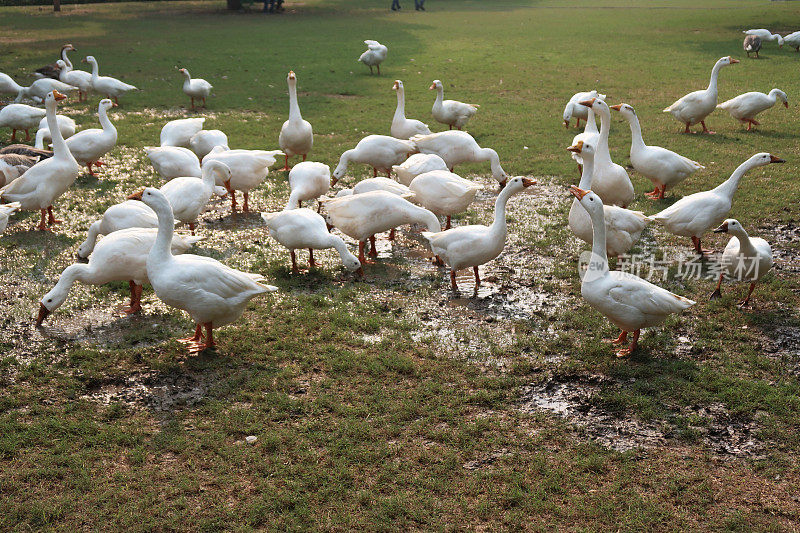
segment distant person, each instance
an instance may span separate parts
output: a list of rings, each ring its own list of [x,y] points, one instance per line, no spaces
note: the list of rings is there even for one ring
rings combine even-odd
[[[401,7],[399,1],[400,0],[392,0],[391,9],[395,11],[401,9]]]
[[[284,11],[282,5],[284,0],[264,0],[264,7],[263,12],[267,12],[272,13],[277,12],[279,13]]]
[[[415,9],[424,11],[425,10],[424,5],[425,0],[415,0]]]

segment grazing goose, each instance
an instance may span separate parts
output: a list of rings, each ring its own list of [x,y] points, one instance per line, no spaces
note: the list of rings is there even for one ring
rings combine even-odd
[[[756,60],[759,58],[759,52],[762,46],[761,40],[758,36],[752,35],[746,35],[743,41],[743,47],[749,59],[751,53],[755,53]]]
[[[728,56],[719,59],[713,67],[709,84],[707,89],[692,92],[684,96],[662,111],[671,114],[677,120],[686,125],[684,133],[690,133],[690,126],[700,123],[703,128],[703,133],[714,134],[705,125],[704,119],[713,112],[717,104],[717,82],[720,69],[725,66],[738,63],[739,61]]]
[[[697,171],[705,167],[696,162],[664,148],[657,146],[646,145],[643,140],[640,123],[634,109],[629,104],[619,104],[610,107],[622,114],[629,124],[632,138],[630,153],[631,162],[635,170],[650,180],[654,186],[654,190],[646,195],[652,199],[663,199],[667,189],[671,189]],[[589,187],[580,186],[585,190]]]
[[[410,188],[389,178],[381,177],[375,177],[362,180],[355,184],[352,189],[344,189],[339,191],[336,196],[337,197],[363,193],[378,190],[382,190],[400,196],[407,198],[413,197],[413,193],[411,192]]]
[[[787,35],[783,38],[785,43],[790,46],[795,48],[797,52],[800,52],[800,30]]]
[[[436,154],[418,153],[412,155],[405,161],[399,165],[395,165],[391,168],[395,173],[396,178],[399,183],[408,186],[414,178],[421,174],[436,170],[448,170],[448,166],[442,158]]]
[[[195,223],[214,192],[216,182],[226,183],[231,177],[231,170],[221,161],[211,160],[202,166],[202,178],[190,177],[178,177],[171,180],[161,187],[160,192],[169,200],[175,219],[188,225],[192,235],[194,235]]]
[[[96,247],[87,264],[76,263],[66,268],[61,274],[55,287],[42,297],[36,324],[38,328],[49,315],[64,303],[73,284],[77,281],[85,284],[100,285],[116,281],[128,281],[131,293],[130,306],[123,311],[127,314],[132,314],[141,310],[141,299],[143,284],[148,282],[146,263],[149,252],[157,238],[157,229],[131,228],[114,232],[102,239]],[[170,247],[173,254],[182,254],[202,238],[173,235],[171,239]]]
[[[446,217],[445,231],[451,228],[451,216],[465,211],[474,199],[477,192],[483,188],[480,184],[465,179],[447,170],[435,170],[417,176],[408,187],[414,195],[414,201],[438,216]]]
[[[370,73],[373,74],[373,66],[377,67],[377,72],[380,76],[380,65],[386,58],[388,54],[388,48],[376,41],[372,40],[365,40],[364,43],[369,48],[359,57],[358,61],[370,67]]]
[[[724,271],[720,274],[716,290],[711,294],[711,299],[721,298],[721,285],[725,274],[733,281],[749,280],[750,284],[746,298],[739,305],[743,307],[747,306],[756,284],[760,279],[770,271],[773,265],[772,249],[768,242],[761,238],[751,237],[736,219],[727,219],[717,228],[712,231],[716,233],[728,233],[732,236],[724,250],[720,263]]]
[[[0,154],[0,187],[9,184],[27,171],[31,167],[39,161],[39,157],[34,157],[16,154]]]
[[[167,122],[162,128],[160,135],[160,146],[164,147],[169,146],[188,148],[190,147],[191,139],[202,130],[205,119],[204,117],[195,118],[179,119]]]
[[[763,41],[777,41],[779,47],[782,47],[784,43],[784,39],[781,35],[772,33],[768,30],[764,29],[752,29],[743,31],[744,34],[751,35],[759,37]]]
[[[470,104],[452,100],[443,100],[443,83],[439,80],[434,80],[429,89],[437,91],[437,96],[432,108],[432,115],[438,122],[448,125],[450,130],[454,127],[460,131],[476,113],[480,106],[476,104]]]
[[[79,102],[87,99],[89,92],[93,91],[92,80],[92,74],[85,71],[74,69],[73,65],[67,55],[67,51],[77,51],[70,43],[62,48],[61,59],[56,62],[59,67],[59,80],[70,85],[78,88]]]
[[[35,81],[28,87],[22,87],[15,100],[16,104],[20,102],[24,99],[29,99],[36,103],[41,103],[49,92],[56,90],[62,93],[67,94],[77,90],[77,87],[64,83],[57,79],[43,78]]]
[[[333,173],[332,186],[345,175],[349,163],[353,162],[366,164],[373,167],[373,175],[377,177],[378,171],[385,171],[390,178],[391,168],[401,163],[410,155],[418,151],[415,143],[411,140],[403,140],[388,136],[380,135],[369,135],[358,142],[355,148],[345,151],[341,156],[338,164]]]
[[[36,127],[46,114],[45,110],[23,104],[18,104],[14,103],[6,106],[0,109],[0,127],[8,127],[12,129],[12,135],[10,141],[13,143],[16,139],[16,134],[17,130],[23,130],[26,134],[26,140],[30,140],[30,135],[29,130]]]
[[[295,73],[291,70],[287,77],[290,104],[289,113],[289,118],[282,126],[279,136],[279,145],[285,156],[285,165],[283,171],[289,171],[288,159],[290,156],[301,155],[305,162],[307,157],[313,146],[313,130],[311,124],[302,118],[298,102],[296,89],[297,81]]]
[[[244,199],[243,208],[244,213],[249,211],[249,191],[259,185],[265,180],[271,166],[275,164],[277,155],[285,155],[278,150],[269,151],[259,150],[246,150],[240,149],[228,150],[218,146],[203,158],[203,165],[215,160],[223,162],[229,167],[231,174],[230,180],[222,182],[217,179],[217,184],[225,187],[230,195],[232,211],[235,212],[237,205],[235,191],[242,191]]]
[[[45,101],[48,126],[52,134],[54,151],[53,157],[40,161],[30,168],[21,176],[9,184],[0,189],[0,198],[7,201],[20,203],[23,210],[41,210],[41,219],[38,229],[43,230],[48,230],[47,226],[60,222],[53,216],[52,203],[70,187],[77,177],[81,168],[68,149],[57,125],[56,113],[57,101],[67,98],[62,94],[54,90],[46,96]]]
[[[731,116],[746,125],[749,132],[754,125],[761,125],[753,118],[758,114],[774,106],[779,99],[787,109],[789,107],[787,94],[780,89],[774,88],[767,94],[759,92],[750,92],[742,94],[734,98],[717,105],[717,107],[728,111]]]
[[[403,82],[400,80],[394,80],[393,88],[397,93],[397,106],[391,124],[390,132],[393,137],[400,139],[409,139],[413,136],[419,134],[430,134],[431,132],[428,126],[424,123],[418,120],[405,118],[405,96]]]
[[[220,130],[202,130],[193,135],[189,141],[189,147],[197,156],[200,160],[213,150],[216,146],[220,146],[226,150],[229,150],[227,135]]]
[[[492,175],[499,183],[502,189],[509,177],[501,166],[499,157],[496,151],[490,148],[482,148],[469,133],[461,131],[446,131],[427,135],[418,135],[410,138],[415,144],[418,151],[424,154],[434,154],[440,156],[452,173],[456,165],[469,162],[490,162]]]
[[[606,248],[605,221],[602,199],[591,191],[572,186],[570,190],[589,214],[593,225],[592,255],[581,282],[581,294],[587,303],[605,316],[622,331],[620,336],[611,343],[620,345],[626,343],[628,332],[633,332],[633,340],[629,347],[617,349],[617,357],[628,356],[636,350],[641,329],[658,325],[664,322],[669,315],[680,312],[692,306],[695,302],[670,292],[630,273],[609,270]]]
[[[627,209],[612,205],[604,206],[604,214],[606,226],[606,243],[608,254],[617,257],[627,253],[639,239],[643,230],[653,220],[640,212]],[[593,236],[592,221],[585,209],[581,206],[578,200],[574,199],[568,215],[568,225],[575,235],[585,242],[591,245]],[[590,141],[586,142],[581,141],[567,149],[574,153],[580,153],[583,157],[584,163],[579,188],[586,190],[592,186],[595,151],[595,145]]]
[[[8,75],[4,73],[0,73],[0,93],[7,94],[12,94],[16,96],[22,89],[22,87]]]
[[[184,81],[182,87],[183,92],[191,98],[191,109],[195,111],[195,99],[202,100],[202,107],[206,108],[206,99],[209,95],[213,86],[208,82],[205,79],[197,78],[192,79],[188,70],[182,67],[179,71],[184,77]]]
[[[269,229],[269,235],[289,250],[292,263],[292,272],[298,273],[295,250],[300,249],[309,249],[309,268],[316,267],[312,250],[319,249],[335,248],[338,253],[345,268],[350,271],[355,271],[361,269],[361,263],[349,250],[347,246],[341,238],[329,232],[324,218],[312,210],[304,208],[288,208],[283,211],[272,213],[262,213],[262,218]]]
[[[506,214],[506,205],[509,198],[513,195],[536,183],[533,179],[519,177],[511,178],[506,187],[498,194],[495,204],[494,222],[489,226],[481,225],[469,225],[436,232],[423,232],[422,235],[427,241],[434,255],[450,266],[450,274],[452,290],[458,292],[456,281],[456,272],[461,269],[472,267],[474,272],[476,287],[480,284],[478,266],[494,259],[503,251],[507,235]]]
[[[108,110],[116,105],[109,99],[102,99],[98,105],[98,116],[102,129],[95,128],[83,130],[69,138],[66,143],[78,163],[87,167],[90,175],[95,175],[92,169],[93,164],[98,167],[104,165],[99,159],[115,147],[117,140],[117,130],[108,118]]]
[[[37,149],[44,150],[45,144],[52,140],[49,129],[47,126],[47,120],[45,116],[40,122],[35,136],[34,147]],[[76,122],[71,118],[64,115],[57,115],[56,117],[59,129],[63,137],[66,139],[74,135],[76,130]]]
[[[101,218],[92,223],[89,227],[86,240],[79,247],[76,254],[79,261],[84,261],[92,254],[99,236],[106,235],[125,229],[136,228],[158,228],[158,221],[156,215],[149,207],[138,201],[127,200],[121,203],[113,205],[106,209]]]
[[[439,231],[441,227],[437,218],[432,212],[412,204],[402,197],[383,190],[375,190],[367,192],[331,199],[323,199],[323,205],[328,223],[359,242],[359,262],[365,264],[364,249],[368,238],[372,244],[371,255],[376,256],[374,241],[375,234],[390,230],[402,225],[416,223],[426,226],[429,231]]]
[[[601,117],[601,128],[597,140],[594,163],[592,190],[603,199],[605,205],[617,205],[624,208],[634,200],[634,189],[626,170],[621,166],[612,161],[608,145],[611,118],[609,106],[602,100],[596,98],[586,101],[579,102],[584,106],[589,107]]]
[[[195,153],[187,148],[172,146],[146,147],[144,149],[154,168],[165,180],[188,176],[195,177],[201,177],[202,173],[199,160]]]
[[[190,351],[197,353],[214,346],[213,330],[233,322],[240,317],[251,299],[263,293],[276,291],[277,287],[261,284],[262,276],[233,269],[212,258],[188,254],[174,256],[170,247],[174,232],[174,220],[169,202],[161,192],[153,188],[147,188],[130,196],[129,199],[140,200],[156,212],[159,223],[157,237],[147,257],[147,276],[156,294],[165,304],[186,311],[196,324],[194,336],[186,340],[190,346]],[[204,342],[202,332],[203,326],[206,332]]]
[[[768,153],[758,153],[739,165],[728,179],[712,190],[700,192],[683,197],[668,208],[651,217],[662,225],[672,234],[691,238],[695,249],[700,255],[709,252],[701,248],[701,238],[708,231],[722,223],[731,209],[734,195],[744,174],[754,168],[772,163],[784,163],[784,160]]]
[[[0,233],[4,232],[8,224],[10,215],[11,215],[20,209],[21,205],[18,201],[6,204],[0,204]]]
[[[305,161],[294,166],[289,173],[288,179],[291,192],[285,209],[295,209],[301,207],[302,202],[316,199],[326,194],[330,188],[331,179],[329,166],[322,163]]]
[[[106,96],[106,97],[113,100],[119,106],[118,97],[137,89],[135,86],[123,82],[113,77],[99,76],[99,68],[96,59],[92,56],[87,56],[83,61],[92,65],[92,86],[94,91]]]
[[[596,89],[588,92],[578,92],[572,96],[566,105],[563,114],[563,120],[565,128],[569,129],[569,124],[572,117],[576,118],[576,128],[580,128],[580,119],[587,120],[587,128],[590,115],[590,110],[579,103],[596,97],[605,101],[606,95],[598,93]],[[578,142],[573,139],[573,146]],[[595,133],[597,133],[595,125]]]

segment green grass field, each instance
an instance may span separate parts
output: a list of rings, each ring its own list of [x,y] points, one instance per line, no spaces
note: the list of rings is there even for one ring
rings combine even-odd
[[[52,235],[34,232],[38,213],[15,214],[0,243],[0,530],[279,530],[790,531],[800,529],[800,316],[799,135],[800,53],[765,42],[760,61],[744,58],[741,29],[765,27],[785,34],[800,29],[800,12],[794,2],[602,0],[598,2],[430,0],[421,14],[406,0],[400,13],[388,11],[389,0],[287,2],[285,14],[227,13],[221,1],[68,5],[56,17],[46,7],[0,9],[2,71],[25,83],[34,69],[53,61],[65,41],[98,59],[101,71],[139,86],[112,115],[120,138],[98,180],[83,175],[54,208],[64,222]],[[508,173],[535,177],[541,185],[510,201],[508,249],[482,272],[487,284],[473,297],[452,297],[446,272],[427,263],[416,235],[404,230],[395,246],[380,240],[381,259],[361,281],[344,272],[331,251],[320,253],[323,268],[292,276],[287,253],[267,235],[257,215],[231,217],[227,202],[217,201],[202,219],[199,252],[263,275],[282,291],[253,301],[240,321],[220,331],[218,350],[190,358],[174,339],[190,331],[189,318],[163,304],[146,288],[142,315],[123,318],[116,309],[127,299],[127,284],[74,288],[68,301],[37,331],[32,320],[40,298],[72,260],[91,220],[142,185],[161,186],[141,147],[157,144],[160,127],[169,119],[190,116],[176,65],[214,83],[205,127],[225,130],[233,148],[274,149],[288,110],[285,79],[290,68],[298,74],[301,110],[316,132],[312,159],[335,166],[339,155],[368,133],[387,134],[395,105],[393,79],[405,81],[407,115],[432,125],[430,81],[443,79],[446,97],[482,105],[468,129],[482,145],[496,148]],[[578,131],[562,127],[561,111],[571,94],[592,87],[636,108],[647,142],[669,148],[707,165],[661,202],[644,199],[652,184],[631,170],[638,197],[632,207],[653,214],[682,195],[714,187],[754,152],[768,151],[788,161],[750,172],[741,183],[731,215],[775,248],[777,268],[757,287],[751,309],[735,308],[747,287],[727,284],[723,300],[708,301],[713,282],[672,277],[661,285],[699,302],[687,312],[643,334],[638,354],[620,361],[601,339],[617,332],[581,300],[576,261],[582,247],[565,226],[570,200],[565,186],[577,182],[576,167],[565,149]],[[708,119],[715,136],[679,135],[680,125],[661,110],[687,92],[706,87],[713,62],[725,54],[743,60],[720,73],[720,102],[746,91],[780,88],[789,94],[790,109],[777,106],[759,117],[762,126],[750,133],[719,109]],[[487,166],[467,164],[456,171],[488,186],[458,223],[490,221],[495,192]],[[275,170],[251,200],[258,210],[280,209],[288,196],[285,173]],[[689,244],[652,226],[637,252],[689,253]],[[356,62],[368,38],[390,46],[380,78]],[[626,165],[631,134],[621,117],[612,115],[610,146],[614,161]],[[96,125],[96,95],[86,104],[69,103],[62,109],[84,128]],[[352,165],[343,186],[369,175],[365,167]],[[721,250],[726,240],[710,235],[706,244]]]

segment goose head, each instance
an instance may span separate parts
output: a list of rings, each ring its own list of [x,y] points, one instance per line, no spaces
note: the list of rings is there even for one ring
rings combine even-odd
[[[740,223],[735,219],[726,219],[720,226],[713,230],[714,233],[729,233],[733,235],[740,235],[744,233],[744,229]]]
[[[608,107],[611,109],[613,109],[621,113],[626,119],[630,120],[634,117],[636,117],[636,113],[633,107],[628,104],[622,103],[614,105]]]
[[[717,64],[721,66],[727,66],[733,64],[739,63],[740,61],[731,57],[732,56],[721,57],[717,62]]]
[[[101,100],[98,105],[98,109],[101,110],[107,111],[112,108],[117,106],[116,102],[115,104],[111,99],[106,98]]]
[[[438,79],[433,81],[431,87],[430,85],[429,90],[435,90],[442,89],[443,87],[442,82]]]
[[[568,151],[575,153],[581,154],[581,156],[590,160],[592,159],[595,153],[595,148],[594,144],[588,141],[579,140],[576,144],[567,148]]]
[[[587,211],[591,215],[599,213],[602,217],[603,209],[603,204],[601,199],[591,190],[585,190],[573,185],[574,186],[570,186],[570,192],[577,198],[579,202]]]
[[[162,212],[172,213],[171,206],[165,195],[157,189],[150,187],[148,187],[130,195],[127,199],[142,201],[157,213]]]
[[[54,91],[49,92],[45,98],[45,104],[46,108],[55,110],[56,106],[57,106],[57,102],[63,100],[67,98],[65,95],[56,90],[52,90]]]
[[[60,69],[62,69],[66,68],[66,63],[61,59],[60,59],[56,61],[56,63]]]
[[[594,97],[590,99],[579,102],[579,104],[590,108],[597,113],[610,113],[608,105],[602,99]]]
[[[770,91],[770,95],[774,95],[783,102],[783,104],[787,109],[789,106],[788,101],[788,97],[785,92],[779,89],[775,88]]]
[[[396,91],[400,89],[403,89],[403,82],[400,80],[395,80],[393,85],[392,89]]]
[[[93,65],[97,63],[95,57],[90,55],[81,60],[83,61],[81,62],[88,63],[93,64]]]
[[[356,271],[361,268],[361,264],[357,257],[351,253],[348,252],[348,254],[342,256],[341,258],[343,265],[348,271],[352,272]]]
[[[224,183],[228,183],[232,177],[232,173],[229,166],[222,161],[214,160],[208,160],[202,167],[202,171],[204,175],[208,172],[216,178],[218,178]]]
[[[40,327],[49,315],[63,304],[67,297],[69,287],[66,287],[66,289],[58,284],[45,295],[44,295],[40,301],[39,311],[36,322],[36,326]]]
[[[190,79],[190,74],[188,70],[184,68],[177,69],[182,75],[188,79]]]
[[[769,153],[759,153],[754,155],[749,159],[745,163],[748,168],[753,168],[767,165],[773,163],[785,163],[785,160],[773,155]]]
[[[66,50],[67,51],[77,51],[77,49],[70,43],[69,43],[62,46],[62,51]]]
[[[296,84],[297,79],[295,74],[294,71],[289,71],[288,75],[287,76],[287,83],[290,85]]]
[[[784,39],[781,35],[777,34],[774,35],[776,36],[779,48],[781,48],[784,44]]]
[[[506,194],[511,195],[521,191],[537,183],[535,180],[520,176],[516,176],[516,177],[509,179],[505,182],[504,191]]]

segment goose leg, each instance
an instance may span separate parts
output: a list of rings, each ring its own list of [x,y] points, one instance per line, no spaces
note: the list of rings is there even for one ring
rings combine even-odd
[[[194,222],[190,222],[189,225],[190,232],[193,237],[195,234],[195,226]]]
[[[684,131],[682,132],[686,134],[692,133],[691,132],[689,128],[690,128],[690,124],[688,123],[686,123],[686,126]]]
[[[303,162],[305,162],[307,158],[307,154],[302,154]]]
[[[208,322],[203,325],[206,331],[205,340],[204,344],[199,343],[195,346],[190,348],[190,353],[199,353],[208,349],[215,347],[216,345],[213,338],[213,327],[212,322]]]
[[[286,154],[284,154],[285,160],[285,165],[283,169],[280,170],[286,171],[290,170],[290,168],[288,164],[288,155]]]
[[[362,265],[367,263],[364,253],[366,245],[366,241],[359,241],[359,252],[358,257],[359,261]]]
[[[195,110],[194,98],[192,97],[190,97],[191,101],[191,110]]]
[[[450,273],[451,283],[451,287],[453,291],[453,292],[458,293],[458,287],[456,281],[456,274],[455,270],[451,270]]]
[[[705,124],[704,121],[701,121],[701,126],[702,124],[703,129],[702,133],[709,134],[715,134],[715,132],[708,129]]]
[[[581,119],[579,118],[577,118],[576,123],[576,128],[579,129],[580,127],[580,123]]]
[[[115,95],[114,100],[117,105],[118,106],[119,106],[118,97],[116,97]]]
[[[244,213],[249,212],[248,202],[248,198],[249,194],[248,191],[244,191],[243,196],[244,196],[243,211]]]
[[[374,74],[373,67],[371,65],[367,65],[369,66],[371,75]]]
[[[375,236],[373,235],[369,237],[371,248],[370,252],[367,254],[373,257],[377,257],[378,255],[376,247]]]
[[[136,313],[141,310],[141,297],[144,286],[136,284],[133,280],[130,280],[129,283],[131,294],[130,306],[122,311],[127,314],[132,314]]]
[[[636,349],[638,345],[638,341],[640,334],[640,330],[635,330],[634,333],[633,341],[628,347],[617,350],[616,353],[617,357],[625,357],[631,355]]]
[[[377,68],[377,72],[379,76],[380,74],[380,66],[378,63]]]
[[[653,191],[645,194],[645,195],[651,199],[655,200],[656,199],[663,198],[663,185],[660,185],[656,184]]]
[[[445,230],[450,229],[451,227],[451,215],[447,215],[446,220]]]
[[[26,141],[29,141],[31,139],[30,134],[28,129],[25,129],[26,137]]]
[[[17,130],[12,128],[12,135],[10,140],[11,142],[12,143],[16,141],[16,132]]]
[[[377,168],[373,167],[373,177],[377,177],[378,173],[378,172]]]
[[[615,339],[611,339],[610,341],[612,345],[621,345],[627,342],[627,338],[628,332],[626,331],[621,331],[620,335]]]
[[[48,225],[52,225],[61,223],[62,221],[55,218],[52,210],[52,206],[47,207],[48,219]]]
[[[749,303],[751,296],[756,284],[756,282],[751,282],[746,298],[739,304],[739,308],[743,308],[747,306]]]
[[[476,287],[480,285],[481,283],[481,279],[480,281],[478,266],[474,266],[473,269],[475,279],[475,283]]]
[[[701,246],[701,239],[694,236],[692,236],[692,240],[695,250],[699,255],[703,256],[703,255],[712,253],[712,250],[704,249]]]
[[[309,268],[316,268],[317,265],[316,265],[313,254],[313,249],[309,248]]]
[[[199,343],[203,339],[202,332],[202,326],[198,323],[195,330],[194,336],[186,338],[178,339],[178,342],[185,344],[189,344],[191,345]]]
[[[296,274],[299,273],[299,269],[296,262],[296,255],[294,250],[290,250],[290,255],[292,262],[292,272]]]
[[[712,299],[710,300],[721,298],[722,294],[721,293],[721,284],[723,280],[724,275],[720,274],[717,286],[716,288],[710,296],[709,299]]]
[[[37,227],[38,230],[45,231],[49,231],[49,229],[46,225],[47,215],[47,209],[41,209],[41,220],[38,226]]]
[[[87,162],[86,165],[90,176],[95,176],[95,175],[92,169],[92,164],[91,162]]]
[[[432,261],[434,265],[440,266],[444,266],[445,264],[441,257],[437,255],[434,255],[433,261]]]
[[[232,214],[235,214],[237,209],[237,203],[236,198],[235,191],[228,189],[231,199],[231,206]]]
[[[394,241],[395,239],[395,228],[392,228],[389,233],[388,240],[390,241]]]

